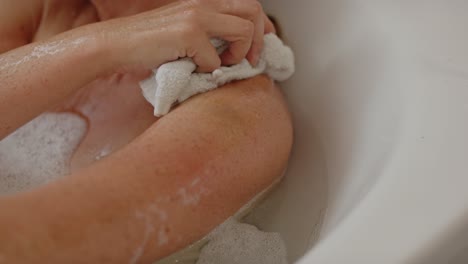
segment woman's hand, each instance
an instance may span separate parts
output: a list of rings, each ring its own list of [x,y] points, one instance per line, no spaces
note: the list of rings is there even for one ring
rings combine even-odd
[[[112,52],[114,70],[140,68],[154,68],[163,63],[185,57],[191,57],[198,66],[200,71],[210,72],[223,65],[237,64],[246,57],[254,66],[257,62],[263,45],[263,33],[274,31],[274,27],[265,15],[260,4],[257,0],[187,0],[176,2],[158,9],[132,16],[92,25],[87,29],[98,30],[98,42],[102,41]],[[209,42],[211,38],[218,38],[228,41],[231,46],[220,56]]]
[[[121,70],[125,71],[137,69],[142,70],[152,69],[166,62],[190,56],[199,67],[198,71],[213,71],[221,65],[236,64],[246,57],[252,64],[256,64],[263,44],[263,33],[274,31],[273,26],[263,13],[262,8],[257,0],[182,0],[154,10],[128,17],[91,24],[62,33],[42,41],[22,46],[0,55],[0,87],[7,87],[0,90],[0,140],[39,114],[60,103],[74,92],[89,83],[107,74]],[[222,38],[230,43],[229,48],[220,57],[209,41],[212,38]],[[0,38],[11,39],[10,27],[0,31]]]

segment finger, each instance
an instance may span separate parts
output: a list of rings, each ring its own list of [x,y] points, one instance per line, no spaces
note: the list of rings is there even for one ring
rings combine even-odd
[[[194,47],[192,54],[187,55],[192,58],[194,62],[197,66],[197,72],[212,72],[217,69],[221,66],[221,60],[216,50],[211,43],[208,36],[204,36],[199,38]]]
[[[265,14],[264,13],[265,29],[264,33],[266,34],[271,33],[275,33],[276,35],[276,28],[274,22]]]
[[[238,16],[251,20],[253,23],[256,17],[260,15],[263,9],[260,3],[256,0],[235,0],[237,1],[229,0],[214,0],[214,5],[216,10],[221,13]]]
[[[264,19],[263,15],[258,15],[256,19],[254,23],[255,23],[255,27],[252,44],[248,54],[246,58],[248,59],[252,66],[256,66],[258,62],[260,55],[261,52],[263,48],[264,33],[265,27]],[[262,13],[263,14],[263,10]]]
[[[254,0],[242,0],[234,1],[230,0],[220,1],[218,0],[218,8],[220,12],[231,15],[239,16],[246,19],[250,20],[254,25],[254,33],[251,46],[248,53],[246,57],[252,65],[256,65],[260,56],[260,53],[263,47],[263,39],[265,28],[264,14],[263,9],[261,5],[258,1]]]
[[[240,63],[247,55],[248,52],[251,47],[254,31],[254,27],[253,23],[245,19],[239,17],[228,15],[213,13],[204,16],[204,26],[207,30],[209,37],[217,37],[229,42],[231,42],[227,50],[221,54],[221,58],[223,65],[231,65]]]

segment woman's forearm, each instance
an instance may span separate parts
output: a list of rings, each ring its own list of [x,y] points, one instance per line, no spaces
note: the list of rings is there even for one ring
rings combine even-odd
[[[0,55],[0,140],[20,126],[37,115],[55,105],[76,90],[93,80],[98,76],[110,70],[111,64],[109,51],[90,34],[82,34],[80,30],[74,30],[57,36],[45,42],[33,43],[10,51]]]
[[[292,143],[292,134],[290,118],[280,93],[266,77],[261,76],[250,80],[238,82],[191,99],[160,120],[142,135],[121,150],[78,172],[61,180],[30,192],[0,199],[0,255],[4,257],[5,263],[148,263],[165,256],[197,240],[236,211],[257,193],[270,185],[284,170]]]

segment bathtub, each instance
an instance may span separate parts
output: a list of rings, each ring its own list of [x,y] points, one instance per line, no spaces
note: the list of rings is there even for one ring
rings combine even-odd
[[[254,224],[256,219],[269,219],[261,224],[263,229],[281,232],[288,247],[291,263],[305,264],[374,263],[468,263],[468,31],[468,2],[459,0],[448,1],[298,0],[264,0],[265,10],[276,17],[283,30],[284,37],[297,53],[297,72],[291,80],[282,84],[294,117],[295,129],[295,145],[284,185],[249,218]]]

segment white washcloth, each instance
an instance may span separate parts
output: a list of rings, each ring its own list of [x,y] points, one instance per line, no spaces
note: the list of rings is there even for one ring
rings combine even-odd
[[[249,62],[245,59],[239,64],[228,67],[221,67],[211,73],[195,73],[196,65],[192,60],[186,58],[164,64],[153,71],[153,75],[140,83],[144,96],[148,102],[154,106],[154,116],[162,116],[168,113],[172,105],[176,102],[182,102],[194,95],[209,91],[232,81],[250,78],[260,74],[265,73],[273,79],[277,81],[283,81],[291,77],[294,72],[294,55],[291,49],[283,44],[283,43],[276,35],[271,33],[264,36],[264,47],[257,66],[252,67]],[[216,47],[220,54],[226,47],[225,42],[217,40],[212,40],[212,44]]]

